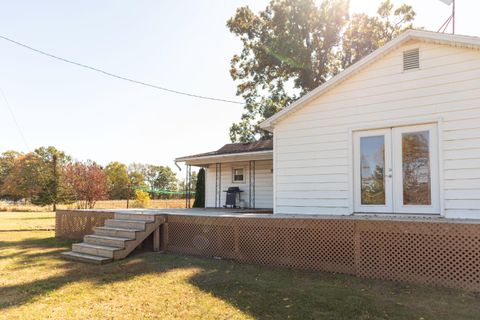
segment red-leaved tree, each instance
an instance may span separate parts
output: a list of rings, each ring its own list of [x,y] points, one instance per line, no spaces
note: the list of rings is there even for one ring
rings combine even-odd
[[[78,208],[83,209],[89,209],[93,208],[98,200],[106,199],[107,195],[107,178],[101,167],[92,161],[88,161],[84,162],[75,162],[67,165],[66,170],[66,174],[67,180],[72,189],[76,199]]]

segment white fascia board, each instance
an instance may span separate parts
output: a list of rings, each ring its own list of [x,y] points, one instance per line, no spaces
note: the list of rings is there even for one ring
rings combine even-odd
[[[248,152],[240,153],[235,153],[215,155],[204,156],[194,157],[184,157],[175,159],[175,162],[184,162],[188,164],[189,162],[197,164],[206,164],[218,162],[242,161],[255,160],[268,160],[273,159],[273,150],[267,150],[265,151]]]

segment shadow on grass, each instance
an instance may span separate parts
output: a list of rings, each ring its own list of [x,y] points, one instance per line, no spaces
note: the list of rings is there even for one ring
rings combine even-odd
[[[0,310],[9,307],[23,305],[74,282],[91,282],[94,286],[126,281],[136,277],[149,274],[162,274],[172,270],[196,268],[200,271],[186,281],[257,319],[419,319],[419,317],[441,319],[475,319],[480,313],[480,303],[474,296],[455,291],[425,287],[411,287],[394,283],[368,280],[342,275],[296,271],[286,269],[239,264],[232,262],[139,251],[127,259],[100,266],[62,260],[57,254],[69,248],[71,242],[49,238],[37,239],[33,238],[15,242],[0,242],[0,247],[20,250],[12,268],[22,269],[26,267],[49,263],[63,271],[57,275],[20,284],[0,287]],[[35,248],[52,249],[45,252],[28,252]]]
[[[27,249],[38,248],[42,249],[49,248],[63,248],[67,249],[73,242],[72,241],[64,240],[57,239],[53,237],[43,238],[34,237],[30,238],[26,238],[18,241],[0,241],[0,248],[7,248],[9,247],[17,249]],[[32,229],[30,230],[21,230],[27,232],[35,232],[40,231],[36,229]]]

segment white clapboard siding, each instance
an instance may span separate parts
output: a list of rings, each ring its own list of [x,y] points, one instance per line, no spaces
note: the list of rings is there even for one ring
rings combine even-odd
[[[205,206],[208,207],[214,207],[215,205],[215,164],[213,164],[205,168]]]
[[[348,182],[348,175],[344,174],[335,174],[315,175],[311,174],[307,175],[298,175],[300,174],[292,175],[283,175],[275,174],[277,185],[284,184],[290,184],[292,185],[299,184],[304,187],[307,183],[315,184],[315,183],[319,184],[323,184],[341,182]]]
[[[459,141],[471,139],[480,138],[480,123],[476,126],[477,127],[465,129],[467,128],[456,130],[452,130],[448,131],[444,130],[444,141],[447,142],[451,140],[459,140]]]
[[[449,140],[444,142],[444,151],[448,151],[452,154],[461,154],[458,152],[465,151],[472,151],[472,152],[477,149],[480,148],[480,138],[472,138],[470,139],[461,139]]]
[[[286,191],[282,191],[278,190],[276,194],[279,199],[289,199],[287,198],[298,199],[300,198],[305,199],[319,199],[317,198],[326,199],[348,199],[348,190],[328,190],[312,190]]]
[[[316,182],[310,183],[303,182],[305,183],[277,183],[276,195],[280,197],[284,196],[288,193],[293,193],[301,191],[312,192],[320,192],[324,191],[337,192],[348,191],[349,189],[348,183],[344,182],[335,182],[325,183],[327,182],[320,183]]]
[[[480,179],[480,168],[473,168],[467,169],[461,168],[463,169],[451,170],[444,170],[444,179],[447,180],[469,179]]]
[[[246,207],[250,206],[249,203],[249,162],[239,162],[235,163],[222,163],[221,168],[221,196],[220,203],[222,207],[225,203],[225,198],[226,194],[223,191],[228,189],[228,187],[238,186],[243,191],[241,194],[241,200]],[[273,172],[272,174],[273,162],[270,160],[264,160],[260,161],[256,161],[255,174],[255,208],[273,208]],[[206,170],[206,207],[215,207],[216,165],[211,163]],[[245,169],[245,182],[241,183],[233,183],[233,168],[241,167]]]
[[[329,155],[336,158],[347,157],[346,149],[338,149],[336,150],[330,150],[327,152],[317,150],[313,150],[300,152],[284,152],[277,156],[279,161],[303,160],[326,159],[330,158]]]
[[[480,190],[473,189],[459,190],[454,190],[450,189],[445,191],[445,199],[448,200],[462,200],[464,199],[469,200],[473,200],[478,199]]]
[[[445,150],[444,153],[444,158],[445,160],[464,159],[476,159],[480,158],[480,148],[471,148],[473,149],[469,149],[449,150]]]
[[[384,56],[337,86],[315,99],[299,110],[290,114],[274,126],[275,145],[274,151],[275,167],[276,213],[317,214],[352,214],[351,151],[351,131],[363,128],[378,128],[399,125],[416,124],[417,119],[431,119],[439,122],[439,130],[441,165],[442,206],[444,216],[455,218],[480,218],[480,50],[416,41],[410,41]],[[403,51],[419,48],[420,56],[420,69],[403,71]]]
[[[456,189],[459,190],[480,190],[480,178],[460,178],[456,177],[458,178],[449,179],[445,179],[444,183],[445,185],[445,189],[448,190],[452,190]]]

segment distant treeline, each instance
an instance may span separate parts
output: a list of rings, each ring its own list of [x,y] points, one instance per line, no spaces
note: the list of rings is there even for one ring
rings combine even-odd
[[[139,190],[163,190],[175,191],[179,193],[161,194],[154,192],[150,193],[150,199],[170,199],[183,197],[182,191],[186,190],[184,180],[178,178],[170,167],[147,164],[135,163],[128,165],[115,161],[103,167],[91,160],[83,161],[73,160],[71,156],[62,151],[50,146],[36,149],[32,152],[24,153],[13,151],[3,152],[0,157],[0,199],[14,202],[23,201],[42,206],[51,205],[55,211],[57,204],[67,204],[77,202],[80,208],[93,208],[96,201],[101,200],[133,199]],[[191,179],[191,189],[195,188],[197,174],[193,171]]]

